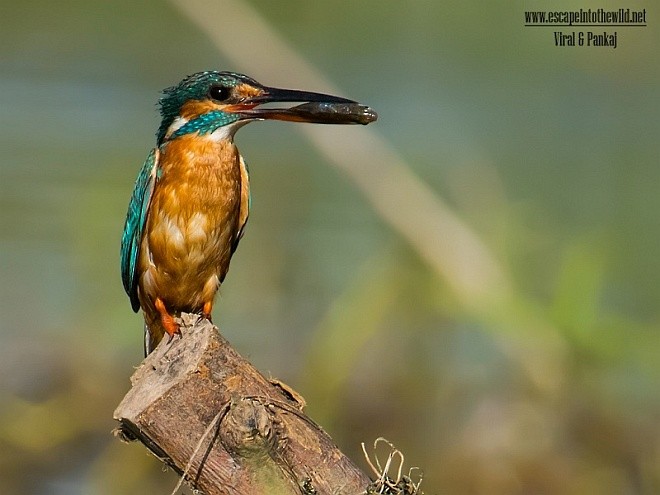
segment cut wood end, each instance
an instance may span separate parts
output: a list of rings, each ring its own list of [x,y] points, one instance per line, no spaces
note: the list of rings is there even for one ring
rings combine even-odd
[[[210,340],[218,335],[218,329],[212,323],[198,315],[182,313],[180,320],[180,326],[181,335],[174,336],[171,340],[167,337],[163,338],[154,351],[147,356],[133,374],[130,379],[132,387],[114,412],[113,418],[120,421],[126,418],[132,419],[179,382],[195,369],[209,345]]]

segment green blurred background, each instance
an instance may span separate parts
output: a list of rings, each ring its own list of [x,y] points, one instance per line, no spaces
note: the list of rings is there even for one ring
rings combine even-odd
[[[236,139],[251,168],[253,205],[250,222],[216,306],[215,319],[225,336],[261,370],[288,383],[308,399],[308,411],[363,468],[360,444],[384,435],[405,453],[406,465],[423,467],[425,492],[460,494],[660,494],[660,138],[660,33],[655,2],[526,2],[343,0],[328,2],[250,0],[245,4],[346,95],[375,107],[381,118],[373,127],[350,129],[357,143],[368,132],[378,133],[405,159],[408,167],[483,243],[509,284],[502,294],[490,283],[472,297],[456,290],[456,280],[431,266],[412,240],[400,235],[364,196],[369,184],[360,186],[333,165],[292,124],[251,124]],[[170,2],[116,2],[62,1],[1,2],[0,7],[0,307],[0,492],[4,493],[65,494],[170,493],[177,479],[139,445],[124,445],[111,436],[113,411],[129,387],[128,378],[142,358],[142,319],[132,312],[119,277],[119,239],[135,175],[154,141],[158,92],[196,70],[237,68],[190,18]],[[619,29],[619,48],[555,48],[551,28],[524,29],[524,9],[647,7],[649,27]],[[300,87],[284,59],[281,73],[249,72],[263,83]],[[220,0],[205,2],[220,31],[232,22]],[[271,47],[254,41],[249,21],[239,26],[252,51],[268,55]],[[428,210],[413,213],[442,229]]]

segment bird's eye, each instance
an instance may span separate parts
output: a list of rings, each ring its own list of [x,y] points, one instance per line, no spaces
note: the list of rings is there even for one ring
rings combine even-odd
[[[209,95],[213,100],[220,101],[224,101],[228,99],[231,94],[231,88],[224,86],[220,85],[216,85],[211,87],[209,91]]]

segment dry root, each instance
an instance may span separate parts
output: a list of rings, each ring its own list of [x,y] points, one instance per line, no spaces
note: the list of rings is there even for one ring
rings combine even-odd
[[[423,495],[419,488],[423,478],[423,473],[419,467],[412,467],[408,470],[408,474],[403,474],[404,462],[404,455],[390,442],[382,437],[380,437],[375,440],[373,447],[373,462],[367,451],[364,443],[361,444],[366,461],[377,478],[371,483],[367,489],[367,494],[404,495]],[[381,465],[378,455],[378,447],[381,443],[387,445],[389,451],[384,465]]]

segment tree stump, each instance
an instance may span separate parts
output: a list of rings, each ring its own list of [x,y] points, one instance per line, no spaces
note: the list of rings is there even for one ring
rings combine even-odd
[[[267,379],[235,351],[210,322],[195,315],[182,314],[181,336],[168,343],[166,339],[147,357],[131,377],[132,387],[113,414],[119,425],[118,432],[124,440],[139,440],[165,463],[181,474],[190,486],[204,495],[229,494],[339,494],[356,495],[365,493],[371,481],[336,446],[328,435],[303,412],[304,401],[296,392],[280,382]]]

